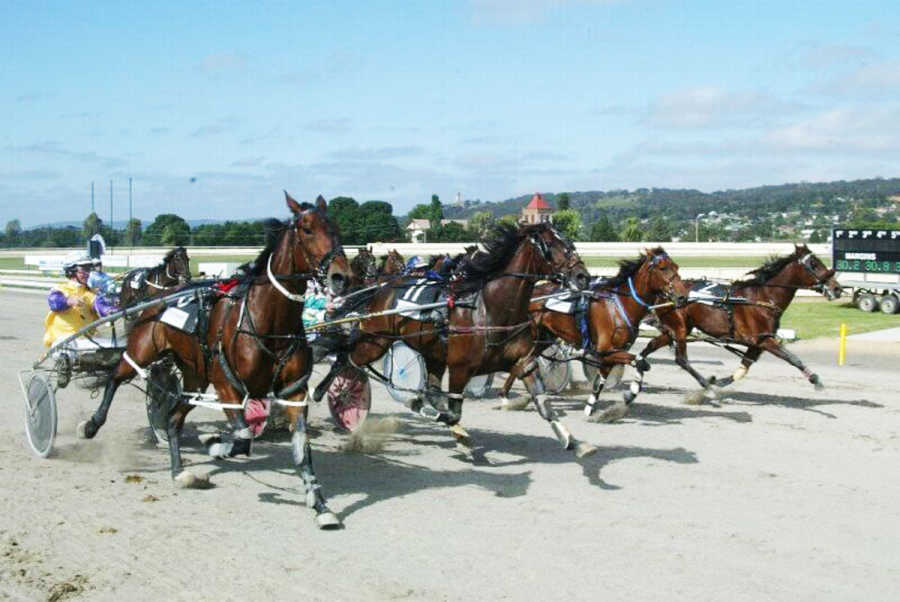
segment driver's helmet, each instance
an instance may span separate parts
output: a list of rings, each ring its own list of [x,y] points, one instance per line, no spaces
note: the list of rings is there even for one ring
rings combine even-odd
[[[87,256],[83,256],[73,259],[72,259],[63,264],[63,270],[66,277],[70,278],[75,275],[80,266],[90,272],[93,265],[93,259]]]
[[[409,272],[418,269],[427,267],[427,262],[422,257],[418,256],[413,256],[407,261],[406,266],[406,271]]]

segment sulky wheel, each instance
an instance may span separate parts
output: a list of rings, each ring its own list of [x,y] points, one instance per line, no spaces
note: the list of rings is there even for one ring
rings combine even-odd
[[[570,380],[570,368],[565,351],[557,345],[555,345],[545,350],[538,359],[540,374],[542,380],[546,391],[551,394],[558,394],[565,390]]]
[[[389,394],[397,401],[406,404],[421,396],[426,386],[426,369],[424,360],[420,354],[401,341],[396,341],[385,355],[382,366],[382,373],[388,381],[387,386]]]
[[[371,390],[368,377],[360,370],[352,366],[346,366],[335,376],[326,393],[329,409],[336,424],[341,428],[352,432],[357,430],[365,420],[371,407]]]
[[[30,449],[40,457],[46,457],[51,453],[57,430],[57,409],[54,391],[45,375],[39,372],[31,374],[31,378],[24,382],[20,379],[25,397],[25,422],[26,436]]]

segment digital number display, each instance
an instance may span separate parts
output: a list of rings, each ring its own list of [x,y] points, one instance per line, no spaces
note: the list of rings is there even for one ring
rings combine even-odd
[[[871,230],[834,228],[833,233],[833,266],[838,271],[872,273],[893,273],[900,274],[900,230]]]

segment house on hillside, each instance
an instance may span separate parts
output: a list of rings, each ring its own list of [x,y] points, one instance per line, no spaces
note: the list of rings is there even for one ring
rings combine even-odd
[[[427,231],[430,227],[430,220],[426,219],[412,219],[406,229],[409,236],[410,242],[417,243],[422,243],[427,242]],[[441,219],[441,225],[444,226],[451,223],[456,223],[460,225],[464,228],[468,228],[468,220],[464,219]]]
[[[551,221],[553,210],[545,200],[540,193],[535,193],[528,204],[522,210],[522,214],[520,221],[525,224],[537,224]]]

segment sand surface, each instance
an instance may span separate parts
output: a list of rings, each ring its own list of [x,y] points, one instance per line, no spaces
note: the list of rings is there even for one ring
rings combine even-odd
[[[194,471],[210,472],[215,488],[198,491],[175,490],[169,478],[167,452],[149,442],[142,394],[129,386],[120,390],[106,426],[93,441],[75,439],[75,425],[91,413],[99,401],[74,386],[59,391],[60,431],[52,457],[34,458],[23,441],[23,403],[15,374],[39,356],[44,303],[38,296],[0,291],[0,386],[6,417],[0,428],[0,599],[155,600],[565,600],[900,600],[900,516],[897,471],[900,464],[900,344],[851,340],[846,367],[836,367],[837,343],[830,341],[799,342],[791,348],[822,376],[827,388],[818,393],[789,365],[765,356],[719,405],[687,406],[682,398],[696,387],[665,350],[658,353],[644,391],[627,418],[616,424],[585,424],[580,411],[585,392],[570,392],[556,400],[573,434],[600,447],[596,455],[579,462],[561,448],[536,412],[507,413],[493,410],[494,399],[466,401],[464,423],[478,444],[473,461],[458,454],[446,430],[410,415],[375,384],[372,420],[393,420],[396,428],[376,454],[341,452],[346,436],[333,431],[326,406],[313,406],[315,466],[331,506],[346,525],[340,532],[322,532],[313,525],[285,436],[270,434],[255,445],[251,460],[210,461],[197,441],[197,433],[225,428],[222,414],[200,408],[191,415],[184,436],[185,457]],[[727,375],[737,362],[732,355],[703,346],[690,349],[700,372]]]

